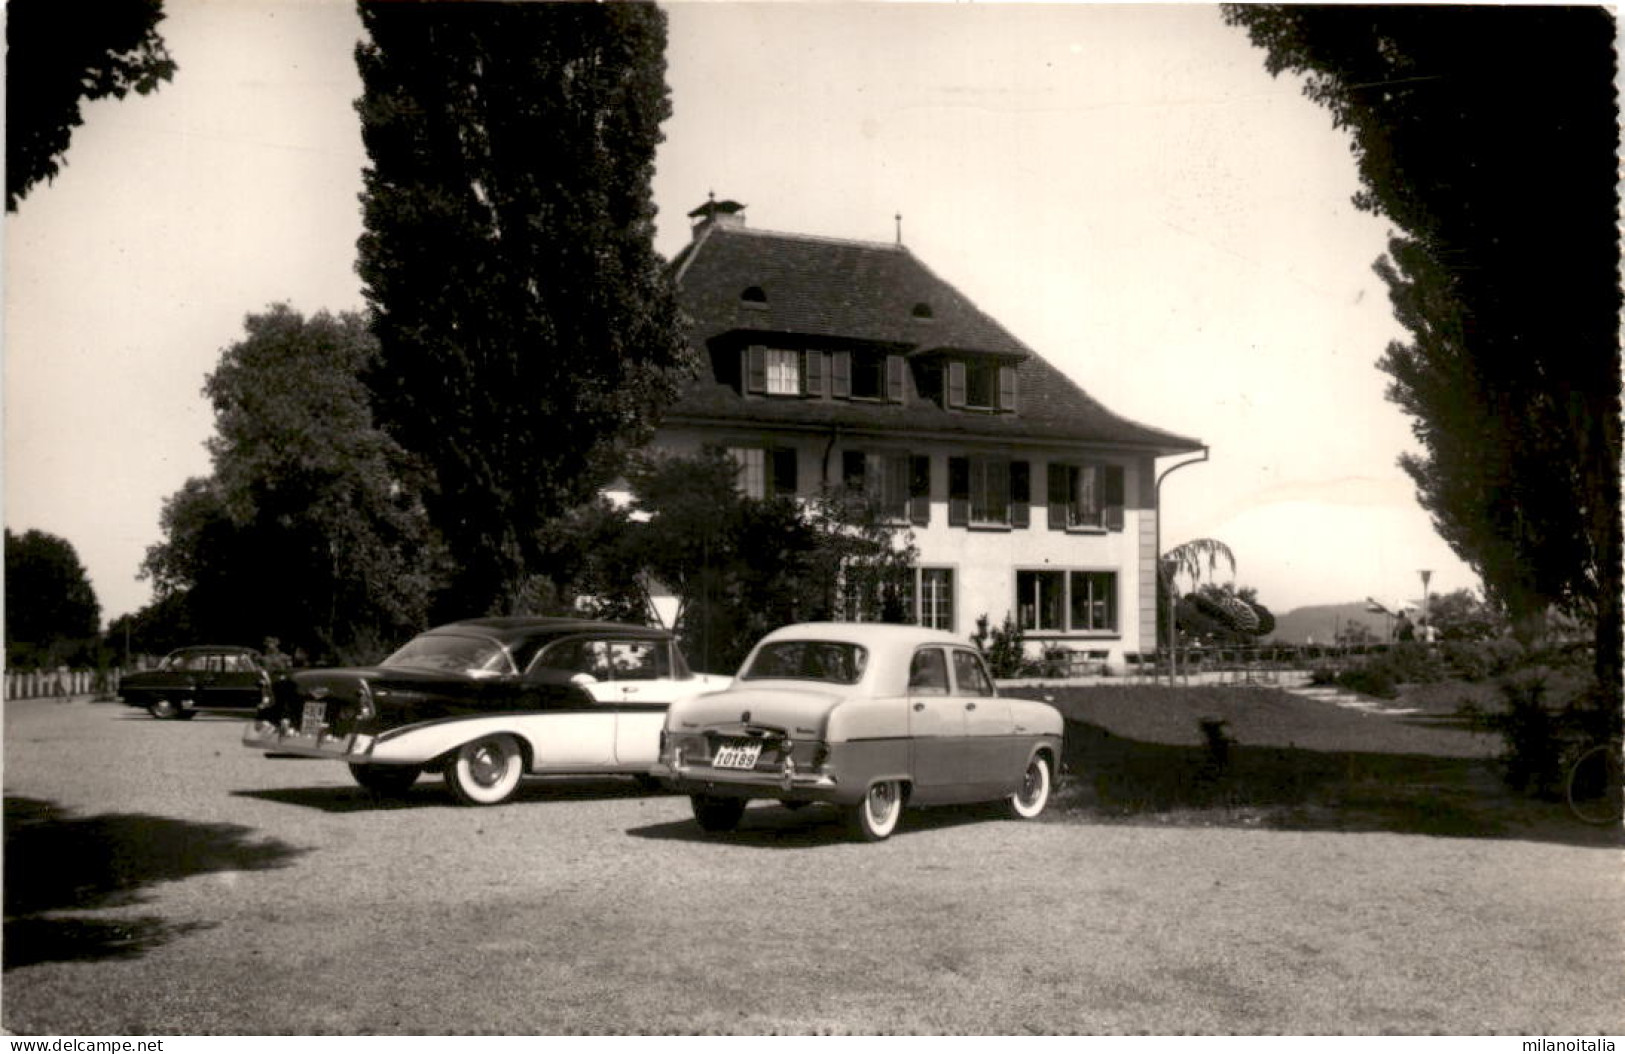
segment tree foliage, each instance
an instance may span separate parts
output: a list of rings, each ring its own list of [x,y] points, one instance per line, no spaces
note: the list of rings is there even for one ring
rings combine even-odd
[[[679,598],[678,630],[691,661],[710,671],[733,671],[760,636],[784,624],[837,618],[870,621],[907,621],[917,552],[910,533],[886,521],[864,495],[838,491],[804,502],[784,498],[754,499],[743,496],[737,487],[738,465],[725,451],[710,449],[694,455],[644,455],[634,458],[628,476],[634,497],[626,563],[641,567],[642,575],[669,588]]]
[[[1423,453],[1400,459],[1440,535],[1480,574],[1490,598],[1527,626],[1552,606],[1595,620],[1599,676],[1617,684],[1620,646],[1619,313],[1614,18],[1606,7],[1229,5],[1225,14],[1267,52],[1267,69],[1303,74],[1306,96],[1329,109],[1336,125],[1349,131],[1362,185],[1357,206],[1389,218],[1401,229],[1377,267],[1411,341],[1391,344],[1378,366],[1392,378],[1388,396],[1409,414]]]
[[[367,39],[356,50],[365,93],[358,105],[368,155],[359,268],[383,354],[367,376],[383,428],[433,469],[425,506],[454,557],[455,578],[440,607],[448,616],[512,609],[536,576],[562,577],[548,565],[547,523],[584,503],[616,474],[623,453],[647,440],[655,411],[675,396],[689,361],[673,286],[653,246],[652,176],[660,123],[671,113],[664,77],[665,14],[651,4],[419,4],[362,3]]]
[[[390,438],[374,426],[361,373],[376,353],[376,344],[360,315],[320,313],[308,319],[284,304],[246,318],[247,338],[226,349],[205,388],[216,413],[216,435],[208,442],[215,470],[209,478],[194,478],[166,502],[162,515],[163,542],[150,548],[143,569],[156,585],[160,606],[184,594],[186,617],[148,620],[208,636],[219,642],[257,645],[268,635],[318,656],[368,658],[422,627],[440,561],[419,501],[413,464]]]
[[[5,529],[5,640],[9,662],[14,665],[67,661],[95,640],[100,631],[100,605],[74,547],[67,540],[47,532],[31,529],[18,536],[9,529]]]
[[[156,28],[163,17],[162,0],[12,0],[6,6],[6,209],[15,212],[21,199],[40,181],[54,179],[64,162],[74,129],[82,124],[81,103],[109,97],[123,99],[130,90],[147,95],[172,77],[177,68]]]

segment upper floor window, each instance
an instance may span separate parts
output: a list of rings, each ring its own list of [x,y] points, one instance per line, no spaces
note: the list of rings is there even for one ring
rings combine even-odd
[[[903,402],[905,395],[905,364],[902,356],[872,352],[837,350],[830,354],[831,395],[837,398],[868,399],[891,402]]]
[[[984,359],[954,360],[947,363],[946,405],[951,408],[1004,412],[1015,412],[1017,402],[1015,366]]]
[[[740,300],[748,305],[765,306],[767,302],[767,296],[764,290],[759,286],[750,286],[741,292]]]
[[[863,493],[876,503],[885,519],[898,522],[910,522],[921,525],[929,523],[929,458],[902,453],[851,451],[842,454],[842,483],[850,490]]]
[[[1122,466],[1092,463],[1074,464],[1051,463],[1048,468],[1048,491],[1049,525],[1051,529],[1123,529],[1124,473]]]
[[[745,376],[747,392],[774,395],[800,396],[807,393],[809,374],[812,370],[802,350],[752,345],[745,350]]]
[[[766,392],[773,395],[799,395],[803,393],[802,374],[802,357],[799,351],[779,348],[766,348],[765,352]]]
[[[949,458],[949,522],[951,526],[969,526],[1026,528],[1030,521],[1030,471],[1028,462],[988,456],[968,456]]]
[[[734,447],[726,450],[740,468],[736,483],[741,494],[748,498],[789,497],[797,494],[798,458],[794,448],[776,448],[770,449]]]

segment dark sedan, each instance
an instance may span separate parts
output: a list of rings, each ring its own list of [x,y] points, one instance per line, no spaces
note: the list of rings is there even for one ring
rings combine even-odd
[[[145,708],[155,719],[188,720],[200,711],[242,712],[254,710],[271,698],[271,676],[262,654],[248,647],[204,645],[181,648],[167,655],[156,669],[121,676],[117,695],[127,705]]]
[[[645,779],[658,756],[660,731],[669,704],[727,686],[731,679],[691,673],[669,633],[657,628],[558,618],[484,618],[450,624],[422,633],[375,667],[298,671],[286,679],[244,732],[243,744],[252,749],[345,761],[359,784],[380,795],[405,792],[425,770],[442,772],[453,795],[465,805],[494,805],[509,799],[525,774],[626,774]]]

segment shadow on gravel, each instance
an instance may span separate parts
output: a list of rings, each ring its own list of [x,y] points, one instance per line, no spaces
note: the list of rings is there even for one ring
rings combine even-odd
[[[1251,745],[1231,736],[1222,722],[1191,731],[1197,745],[1159,743],[1124,737],[1100,725],[1067,718],[1062,777],[1046,819],[1051,822],[1111,822],[1190,826],[1219,826],[1312,831],[1381,832],[1463,838],[1505,838],[1586,847],[1625,846],[1625,831],[1585,826],[1571,817],[1563,803],[1524,798],[1505,787],[1492,758]]]
[[[252,829],[234,824],[205,824],[142,814],[113,813],[84,817],[73,816],[47,801],[7,796],[4,802],[4,969],[42,962],[131,957],[199,928],[202,924],[173,924],[156,917],[109,920],[58,914],[140,904],[145,887],[206,873],[268,869],[285,866],[303,851],[276,840],[251,841]]]
[[[425,777],[401,796],[376,795],[358,786],[330,786],[232,791],[232,796],[296,806],[337,814],[425,808],[460,808],[439,778]],[[629,799],[664,795],[664,791],[644,787],[630,779],[586,779],[542,778],[524,780],[506,807],[530,803]]]
[[[849,832],[840,811],[830,806],[814,805],[794,810],[777,805],[749,807],[735,832],[707,834],[692,819],[629,829],[626,833],[633,837],[656,840],[717,843],[763,849],[798,849],[857,842],[857,837]],[[912,834],[990,821],[1000,815],[994,806],[965,806],[905,810],[892,840],[906,839]]]

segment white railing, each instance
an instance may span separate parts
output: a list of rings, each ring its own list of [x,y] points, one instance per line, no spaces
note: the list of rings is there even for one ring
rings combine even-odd
[[[17,700],[88,695],[104,690],[111,692],[118,682],[119,670],[108,670],[105,682],[100,681],[101,674],[93,670],[80,670],[60,671],[47,670],[43,671],[6,671],[4,683],[4,700]]]

